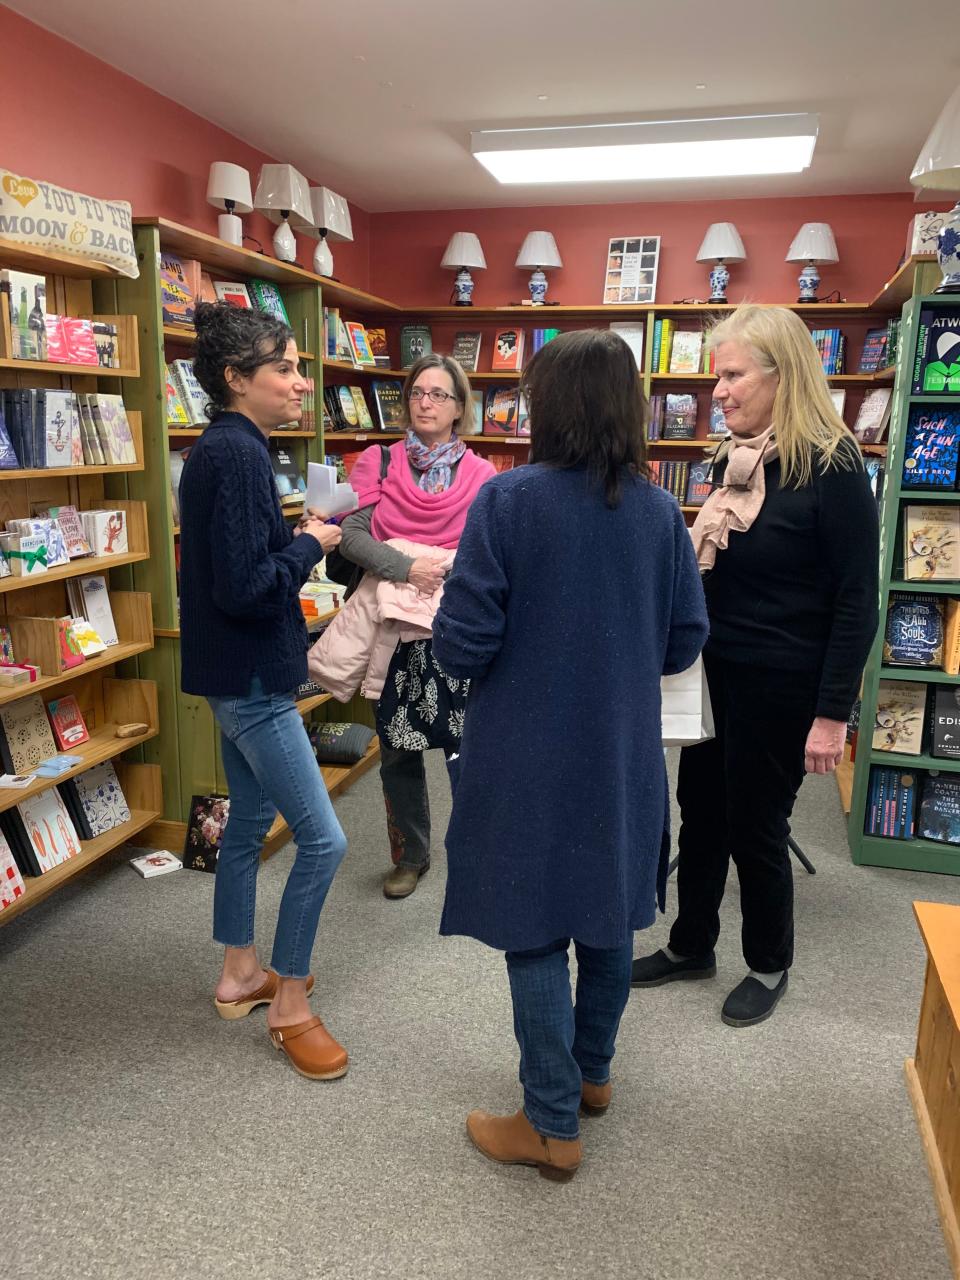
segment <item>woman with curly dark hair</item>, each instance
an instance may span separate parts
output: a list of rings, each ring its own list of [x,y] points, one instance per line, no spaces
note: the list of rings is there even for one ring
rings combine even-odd
[[[241,1018],[258,1005],[269,1004],[267,1021],[273,1043],[301,1074],[313,1079],[335,1079],[347,1071],[347,1053],[309,1011],[310,959],[324,899],[347,847],[292,693],[306,678],[307,634],[297,596],[312,567],[340,541],[340,530],[311,510],[293,531],[283,519],[266,442],[275,427],[300,419],[305,382],[299,372],[296,343],[289,327],[271,316],[222,304],[201,304],[196,311],[195,375],[208,397],[210,422],[186,461],[181,482],[181,643],[183,692],[207,697],[219,727],[231,807],[218,859],[214,898],[214,939],[226,947],[215,1003],[222,1018]],[[281,901],[270,969],[261,968],[254,945],[256,879],[263,839],[279,809],[290,826],[298,849]]]

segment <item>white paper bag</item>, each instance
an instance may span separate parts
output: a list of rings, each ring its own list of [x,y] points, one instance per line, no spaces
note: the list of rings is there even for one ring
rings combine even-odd
[[[664,745],[675,746],[689,745],[710,739],[714,736],[714,726],[709,694],[702,658],[698,657],[692,666],[679,673],[661,677],[662,715],[662,740]]]

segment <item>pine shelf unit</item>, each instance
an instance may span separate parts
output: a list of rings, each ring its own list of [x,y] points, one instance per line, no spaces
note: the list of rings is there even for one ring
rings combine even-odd
[[[893,407],[889,429],[887,481],[881,509],[880,624],[866,664],[862,686],[860,722],[848,826],[848,842],[853,863],[960,875],[960,847],[917,837],[907,840],[865,833],[872,767],[885,765],[917,775],[915,790],[915,828],[918,832],[923,777],[928,769],[950,774],[960,771],[960,761],[936,758],[926,753],[915,755],[873,750],[872,739],[881,680],[960,687],[960,678],[935,669],[883,664],[883,648],[887,609],[890,594],[915,592],[960,598],[960,582],[903,581],[900,529],[904,504],[954,504],[960,501],[960,492],[903,488],[900,483],[904,463],[906,427],[912,405],[937,404],[953,408],[960,406],[960,395],[913,395],[912,384],[921,308],[942,308],[956,305],[955,297],[923,292],[932,288],[940,272],[925,259],[909,261],[881,293],[889,307],[903,299],[900,348],[893,393]]]
[[[165,362],[188,354],[197,339],[193,327],[163,324],[158,264],[161,251],[199,261],[215,280],[268,279],[280,289],[305,367],[322,383],[318,357],[323,337],[321,291],[333,290],[346,306],[376,312],[391,305],[369,294],[330,282],[294,264],[283,263],[165,219],[134,218],[134,240],[141,267],[140,279],[114,281],[118,309],[135,313],[140,327],[141,375],[135,394],[127,401],[142,413],[145,471],[127,478],[132,494],[147,503],[151,560],[132,568],[135,585],[152,596],[154,649],[138,658],[140,672],[156,681],[159,691],[161,732],[144,746],[144,759],[162,770],[164,785],[162,812],[142,836],[143,843],[180,850],[183,844],[191,796],[227,792],[217,728],[205,699],[180,693],[180,637],[176,560],[179,526],[174,519],[170,489],[169,452],[189,445],[202,434],[202,428],[167,423]],[[272,442],[289,446],[304,469],[307,461],[323,458],[322,436],[318,430],[275,431]],[[325,713],[326,695],[300,703],[302,714]],[[346,707],[337,718],[366,719],[365,707]],[[363,770],[335,780],[340,789]],[[284,508],[284,516],[297,517],[302,506]]]
[[[81,509],[109,506],[125,509],[129,551],[115,555],[80,558],[40,574],[0,579],[0,621],[12,631],[15,658],[40,667],[38,679],[31,684],[0,688],[0,707],[37,694],[46,702],[63,691],[76,697],[91,737],[70,753],[82,756],[82,764],[55,779],[39,779],[28,788],[0,791],[0,811],[106,760],[113,760],[131,813],[130,820],[91,841],[81,841],[81,853],[39,877],[24,877],[25,893],[0,914],[1,927],[50,895],[155,820],[163,808],[161,771],[138,760],[144,742],[160,732],[156,685],[138,678],[138,663],[154,646],[150,595],[130,590],[132,567],[150,559],[146,506],[127,491],[130,477],[146,471],[141,416],[131,408],[141,366],[136,316],[116,303],[115,282],[123,278],[109,267],[37,249],[29,249],[0,239],[0,266],[46,276],[47,309],[56,313],[109,320],[117,324],[121,368],[0,359],[0,387],[63,387],[79,392],[120,392],[126,404],[137,458],[133,463],[0,471],[0,502],[4,516],[27,515],[35,506],[72,504]],[[119,643],[73,667],[62,668],[55,619],[69,612],[64,580],[91,573],[106,575]],[[146,735],[121,740],[114,736],[117,725],[136,721],[149,724]],[[0,351],[9,352],[9,317],[5,307],[0,308]]]

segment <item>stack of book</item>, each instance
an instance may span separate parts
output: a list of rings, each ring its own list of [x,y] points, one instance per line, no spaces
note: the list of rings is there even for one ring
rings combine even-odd
[[[372,418],[362,390],[359,386],[335,385],[324,386],[324,404],[331,421],[331,429],[335,431],[367,432],[377,430]]]
[[[865,811],[864,834],[897,839],[912,839],[914,835],[917,782],[916,775],[896,768],[875,765],[871,767]]]
[[[828,375],[838,375],[844,373],[844,362],[846,342],[846,338],[839,328],[812,329],[811,336],[819,354],[824,373]]]
[[[676,461],[654,460],[649,463],[651,480],[675,496],[681,504],[685,501],[688,485],[690,464],[686,461]]]

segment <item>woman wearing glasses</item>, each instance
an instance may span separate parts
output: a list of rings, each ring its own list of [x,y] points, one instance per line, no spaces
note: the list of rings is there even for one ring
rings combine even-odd
[[[481,485],[495,473],[491,464],[466,447],[458,433],[469,433],[474,415],[469,382],[460,365],[450,357],[430,353],[416,362],[407,377],[402,396],[406,436],[389,448],[390,461],[384,472],[380,445],[364,450],[350,478],[358,495],[359,509],[342,524],[341,554],[381,580],[411,584],[425,597],[432,597],[442,585],[449,551],[458,547],[468,510]],[[383,892],[390,899],[409,897],[430,865],[430,815],[423,756],[424,749],[443,747],[449,756],[457,750],[450,734],[459,737],[467,686],[463,681],[447,680],[434,662],[429,638],[400,643],[394,655],[378,711],[382,779],[393,868],[384,881]],[[438,549],[436,553],[412,557],[387,544],[389,539],[404,539]]]

